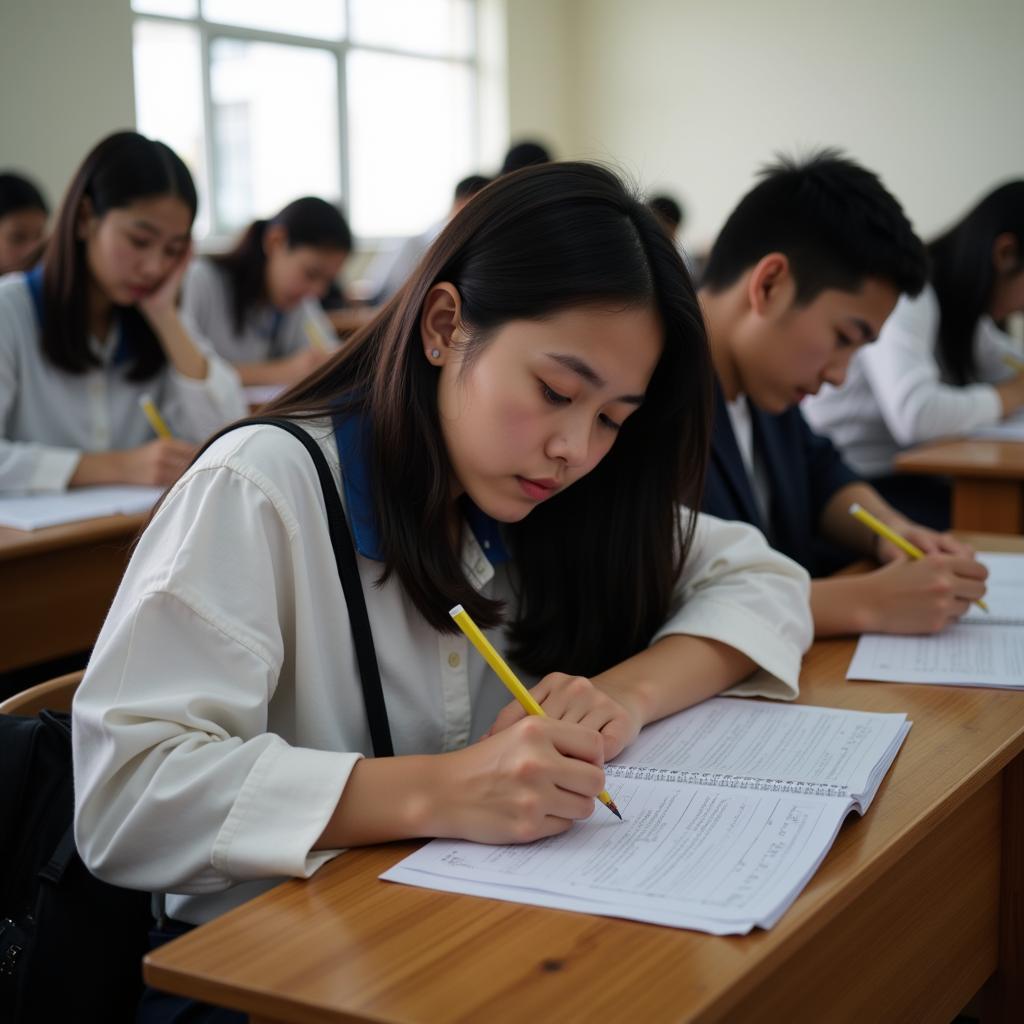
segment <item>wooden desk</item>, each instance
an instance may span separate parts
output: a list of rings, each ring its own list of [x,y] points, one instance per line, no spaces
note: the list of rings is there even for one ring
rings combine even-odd
[[[127,564],[130,544],[147,517],[142,515],[107,517],[31,531],[0,528],[0,620],[3,624],[3,641],[0,645],[0,672],[84,651],[92,646]]]
[[[1024,442],[982,440],[957,440],[919,446],[896,456],[894,467],[901,472],[950,476],[953,482],[952,527],[958,530],[975,530],[1006,534],[1024,534]]]
[[[730,938],[435,892],[381,882],[376,875],[412,850],[414,843],[349,851],[304,882],[291,881],[147,956],[143,973],[154,986],[249,1012],[254,1022],[436,1022],[607,1021],[792,1022],[903,1020],[947,1024],[989,978],[985,1021],[1019,1021],[1024,999],[1024,956],[1020,932],[1024,914],[1024,693],[991,690],[844,682],[854,642],[842,639],[815,644],[803,671],[801,703],[907,713],[915,724],[866,817],[850,816],[818,873],[773,930]],[[970,537],[981,548],[1024,551],[1024,540]]]

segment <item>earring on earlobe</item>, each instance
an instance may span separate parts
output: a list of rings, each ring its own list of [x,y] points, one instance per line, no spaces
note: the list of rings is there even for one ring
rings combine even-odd
[[[439,359],[441,354],[439,349],[435,348],[430,351],[431,358],[435,360]]]

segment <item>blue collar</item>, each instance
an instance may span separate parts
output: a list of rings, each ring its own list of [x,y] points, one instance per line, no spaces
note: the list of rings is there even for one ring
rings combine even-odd
[[[41,331],[44,323],[43,286],[43,265],[41,262],[25,274],[25,278],[33,305],[38,325]],[[133,349],[130,338],[121,317],[115,308],[115,316],[118,322],[117,342],[113,358],[113,365],[120,366],[132,361]]]
[[[334,415],[333,422],[339,456],[347,516],[357,550],[365,557],[378,561],[384,561],[380,543],[379,526],[373,503],[368,436],[364,436],[364,421],[360,415]],[[500,524],[484,513],[468,499],[464,499],[463,510],[466,521],[491,564],[496,565],[508,561],[509,556],[502,537]]]

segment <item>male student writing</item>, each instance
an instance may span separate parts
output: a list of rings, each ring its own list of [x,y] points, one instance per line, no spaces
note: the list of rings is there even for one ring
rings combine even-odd
[[[729,217],[710,254],[700,292],[717,378],[712,450],[703,509],[719,517],[744,520],[761,528],[775,547],[804,565],[815,577],[837,566],[836,552],[877,558],[882,567],[865,574],[814,580],[810,597],[817,636],[870,631],[904,633],[935,632],[961,615],[984,594],[986,571],[965,544],[909,520],[849,468],[829,440],[810,431],[798,403],[826,382],[841,386],[853,351],[875,339],[901,293],[918,294],[926,281],[926,253],[899,206],[873,173],[828,150],[801,162],[782,162],[768,169]],[[847,513],[855,501],[926,553],[922,560],[910,560],[889,542],[878,538]]]

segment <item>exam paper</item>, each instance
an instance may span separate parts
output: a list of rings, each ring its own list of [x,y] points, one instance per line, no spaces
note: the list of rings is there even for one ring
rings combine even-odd
[[[978,558],[989,570],[989,576],[986,582],[987,589],[984,600],[989,609],[987,613],[976,604],[972,605],[960,621],[994,624],[1010,623],[1024,625],[1024,554],[983,552],[978,554]]]
[[[148,511],[156,502],[165,489],[163,487],[121,486],[101,486],[76,488],[55,494],[47,493],[18,494],[0,496],[0,526],[29,530],[67,523],[120,514],[135,514]]]
[[[884,764],[883,773],[892,759],[885,756],[897,737],[906,718],[901,714],[884,714],[733,698],[714,698],[644,728],[640,735],[606,770],[609,781],[622,773],[660,779],[681,774],[687,782],[731,785],[757,779],[767,789],[795,786],[823,795],[862,797],[870,794],[877,765]]]
[[[928,636],[894,636],[871,634],[861,636],[847,672],[847,679],[859,680],[995,687],[1024,690],[1024,626],[983,624],[980,620],[949,626],[939,634]]]
[[[615,779],[613,795],[625,819],[620,823],[599,806],[592,817],[561,835],[522,846],[491,846],[461,841],[435,840],[383,874],[381,878],[422,886],[728,934],[745,933],[755,926],[770,927],[788,908],[823,859],[852,803],[842,798],[773,793],[636,779]]]

